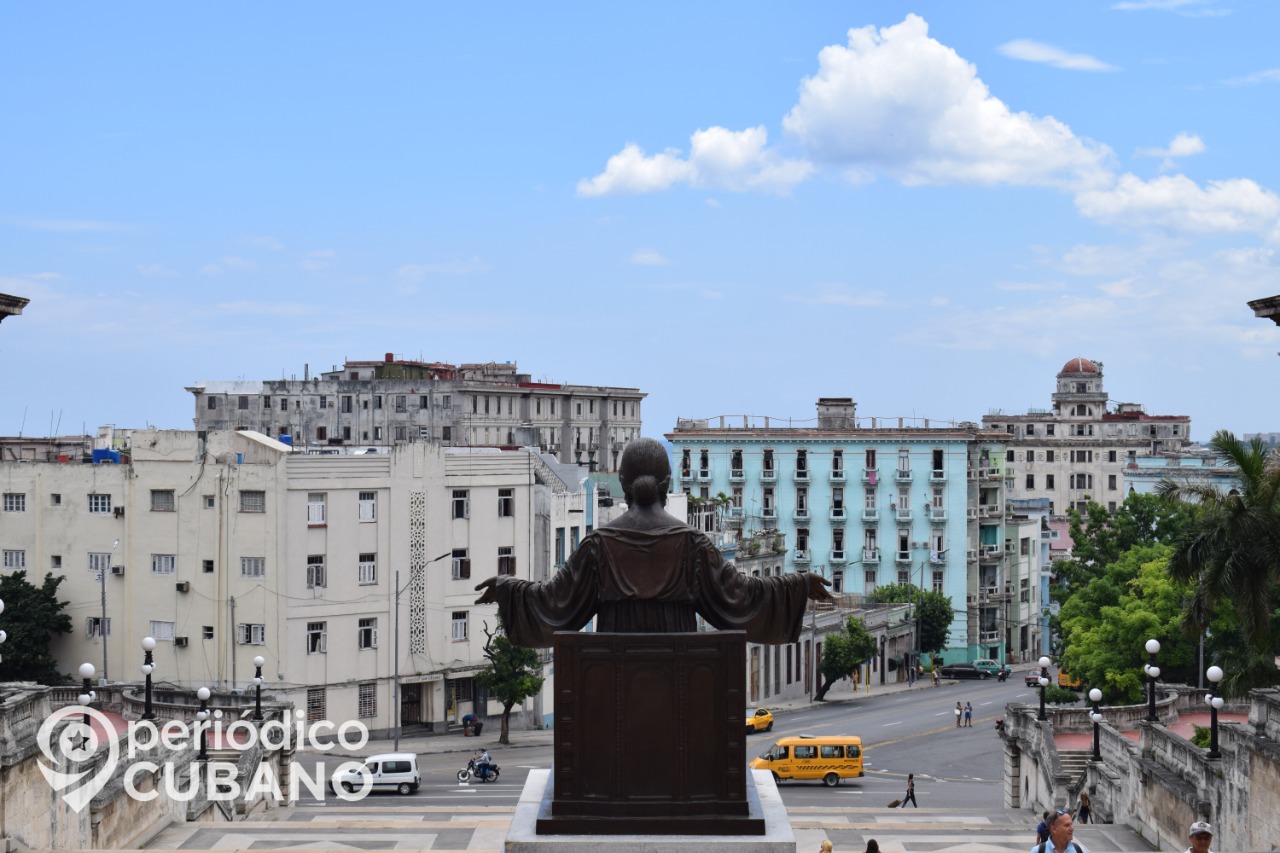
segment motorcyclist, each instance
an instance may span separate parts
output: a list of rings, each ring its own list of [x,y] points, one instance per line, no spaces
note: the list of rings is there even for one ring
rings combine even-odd
[[[490,766],[492,762],[492,758],[486,749],[482,748],[474,760],[476,776],[482,779],[486,778],[489,774]]]

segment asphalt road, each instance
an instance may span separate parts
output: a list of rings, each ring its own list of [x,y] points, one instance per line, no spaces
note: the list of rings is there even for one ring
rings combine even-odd
[[[805,734],[852,734],[861,736],[866,757],[866,776],[827,789],[820,781],[783,783],[779,788],[787,806],[865,806],[882,805],[902,796],[908,772],[916,774],[916,799],[923,805],[979,810],[1000,806],[1003,752],[993,724],[1008,702],[1036,702],[1036,692],[1012,680],[1002,683],[990,679],[983,681],[943,682],[942,687],[877,696],[874,685],[856,700],[778,714],[772,731],[747,736],[747,755],[752,758],[767,750],[778,736]],[[494,759],[503,770],[498,782],[459,784],[456,773],[467,762],[465,753],[418,756],[423,787],[409,797],[380,793],[371,795],[362,804],[372,810],[402,808],[409,805],[447,806],[451,803],[514,806],[530,769],[551,766],[551,747],[532,747],[506,750],[489,743]],[[955,728],[955,700],[973,703],[973,727]],[[297,760],[313,775],[321,761],[330,773],[338,761],[315,755],[298,755]],[[316,801],[303,789],[298,806],[323,809],[326,801]]]

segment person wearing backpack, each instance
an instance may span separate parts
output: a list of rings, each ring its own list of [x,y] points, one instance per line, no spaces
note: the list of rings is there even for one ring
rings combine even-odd
[[[1046,810],[1043,814],[1042,819],[1038,824],[1036,828],[1036,845],[1048,840],[1048,828],[1050,812]]]
[[[1032,847],[1030,853],[1087,853],[1086,849],[1081,845],[1073,840],[1074,828],[1074,820],[1071,812],[1061,809],[1048,818],[1048,828],[1049,838]]]

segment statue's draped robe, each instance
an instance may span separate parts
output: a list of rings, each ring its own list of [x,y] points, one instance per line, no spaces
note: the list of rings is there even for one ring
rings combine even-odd
[[[529,647],[550,647],[555,631],[578,631],[597,613],[596,631],[627,633],[696,632],[698,613],[715,629],[744,630],[749,641],[772,644],[793,642],[798,639],[807,602],[808,580],[802,573],[765,578],[747,577],[723,560],[717,548],[702,532],[674,521],[670,527],[649,531],[604,527],[588,535],[554,578],[540,583],[500,576],[493,591],[508,636],[515,643]]]

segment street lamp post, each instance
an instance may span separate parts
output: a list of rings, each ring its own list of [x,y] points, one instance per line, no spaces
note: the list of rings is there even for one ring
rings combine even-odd
[[[203,762],[207,761],[207,727],[206,723],[210,716],[208,709],[208,700],[212,694],[208,687],[202,687],[197,691],[197,695],[200,700],[200,706],[196,716],[200,734],[199,750],[197,760]]]
[[[1102,698],[1102,694],[1101,690],[1095,687],[1090,690],[1088,695],[1093,707],[1090,716],[1093,723],[1093,751],[1092,760],[1096,762],[1101,762],[1100,747],[1100,724],[1103,719],[1099,704]]]
[[[394,671],[392,704],[394,739],[393,751],[398,752],[401,733],[401,710],[400,687],[399,658],[400,616],[399,605],[401,592],[411,583],[412,579],[406,583],[405,587],[400,587],[398,581],[399,573],[397,569],[393,576],[394,594],[393,667]],[[448,551],[430,560],[423,564],[424,578],[425,583],[425,567],[452,555],[453,551]]]
[[[95,694],[92,688],[92,680],[96,672],[95,666],[91,663],[86,662],[80,665],[78,672],[82,679],[82,691],[78,697],[80,705],[87,708],[93,699]],[[83,714],[83,722],[86,727],[90,725],[90,718],[87,712]]]
[[[156,640],[148,635],[141,642],[141,646],[144,652],[144,663],[141,668],[145,681],[144,693],[145,697],[144,711],[141,718],[145,720],[153,720],[156,716],[153,709],[153,693],[152,674],[154,670],[153,653],[156,646]]]
[[[1218,686],[1224,675],[1223,670],[1217,665],[1209,667],[1205,675],[1211,683],[1214,693],[1206,697],[1211,709],[1211,735],[1209,752],[1206,756],[1210,759],[1218,759],[1222,757],[1219,750],[1218,727],[1218,712],[1225,703],[1224,699],[1217,694]]]
[[[1148,713],[1147,722],[1160,722],[1156,710],[1156,682],[1160,674],[1160,670],[1156,663],[1156,656],[1162,646],[1157,639],[1150,639],[1145,643],[1145,648],[1149,656],[1149,662],[1144,666],[1144,670],[1149,679]]]
[[[252,719],[255,721],[262,721],[263,717],[261,705],[262,685],[263,681],[262,672],[262,668],[265,663],[265,658],[262,656],[255,656],[253,663],[256,669],[255,676],[253,680],[255,687],[255,709]]]
[[[879,650],[880,683],[884,685],[886,681],[885,663],[887,638],[884,634],[880,636]]]
[[[1038,681],[1040,689],[1038,721],[1047,721],[1047,716],[1045,706],[1045,697],[1046,689],[1049,683],[1048,668],[1051,663],[1050,659],[1046,656],[1042,656],[1039,660],[1039,664],[1041,668],[1041,673]]]
[[[108,647],[107,622],[106,577],[110,572],[111,565],[114,561],[114,553],[121,542],[118,538],[114,540],[106,567],[101,567],[100,578],[101,614],[100,630],[103,646],[103,660],[102,677],[105,682],[108,678]]]

